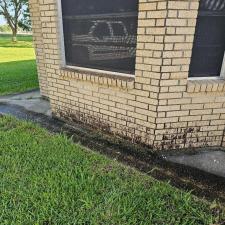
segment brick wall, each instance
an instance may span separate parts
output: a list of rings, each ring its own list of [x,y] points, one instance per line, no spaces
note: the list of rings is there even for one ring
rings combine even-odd
[[[186,0],[182,1],[168,1],[168,12],[165,24],[166,26],[166,33],[164,39],[164,49],[162,58],[163,62],[161,70],[159,101],[157,120],[156,136],[156,140],[155,145],[164,146],[168,148],[199,147],[204,146],[214,146],[221,145],[222,141],[225,121],[225,84],[224,80],[188,80],[189,67],[191,58],[193,42],[195,31],[196,20],[198,11],[199,1],[195,0],[189,1]]]
[[[60,16],[58,13],[56,0],[30,0],[30,5],[34,30],[35,42],[42,93],[50,98],[51,106],[55,116],[73,121],[81,121],[108,132],[128,138],[133,142],[144,143],[157,149],[168,149],[188,147],[211,146],[217,146],[222,144],[224,126],[225,122],[225,84],[223,80],[210,80],[192,81],[188,80],[188,74],[198,9],[199,0],[139,0],[138,38],[135,77],[118,76],[108,73],[104,74],[94,71],[76,70],[62,67],[60,38],[62,34],[59,25]]]
[[[47,85],[47,78],[45,70],[45,55],[43,45],[42,25],[41,20],[41,14],[39,0],[29,0],[30,10],[32,17],[33,37],[36,54],[37,67],[39,79],[39,83],[41,94],[46,97],[48,96]]]

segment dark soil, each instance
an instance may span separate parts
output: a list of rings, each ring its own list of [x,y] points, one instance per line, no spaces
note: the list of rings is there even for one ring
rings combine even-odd
[[[23,119],[34,122],[54,133],[64,132],[68,136],[73,138],[74,142],[79,143],[91,149],[91,150],[99,152],[130,166],[134,167],[139,170],[150,175],[158,180],[170,182],[175,187],[180,188],[186,191],[192,191],[193,194],[197,196],[203,197],[209,200],[213,200],[218,199],[225,206],[225,178],[214,175],[189,167],[165,161],[163,156],[169,152],[155,152],[147,147],[138,145],[131,144],[130,142],[114,136],[105,134],[101,132],[79,123],[68,124],[56,118],[52,118],[39,114],[27,111],[20,107],[6,104],[0,104],[0,114],[7,114],[15,116],[19,119]],[[188,149],[182,150],[191,154],[196,151],[200,151],[203,149]],[[172,151],[171,154],[180,154],[182,151]],[[210,148],[210,150],[217,150],[221,148]]]

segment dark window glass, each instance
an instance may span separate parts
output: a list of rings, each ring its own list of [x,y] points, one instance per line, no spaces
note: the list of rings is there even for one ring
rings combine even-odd
[[[109,27],[107,23],[101,22],[95,27],[93,34],[93,36],[99,39],[99,40],[103,40],[105,37],[109,37],[111,36]]]
[[[134,74],[135,70],[136,47],[137,33],[137,22],[138,0],[62,0],[62,7],[64,39],[66,63],[67,65],[98,69]]]
[[[224,55],[225,47],[225,0],[201,0],[200,3],[199,14],[198,14],[196,30],[193,50],[191,63],[190,68],[190,77],[199,77],[216,76],[220,76],[221,69]]]
[[[112,24],[113,31],[113,35],[116,36],[125,36],[126,34],[124,30],[124,26],[123,28],[122,24],[118,23],[113,23],[115,24]]]

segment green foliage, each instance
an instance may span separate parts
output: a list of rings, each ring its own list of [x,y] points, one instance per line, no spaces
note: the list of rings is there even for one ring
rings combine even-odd
[[[11,30],[9,26],[7,25],[0,25],[0,32],[10,32]]]
[[[31,31],[32,29],[32,25],[30,15],[30,13],[28,5],[28,1],[25,1],[24,6],[25,4],[25,8],[23,12],[22,17],[19,21],[18,24],[21,29],[25,31]]]
[[[4,16],[4,17],[12,32],[13,36],[13,40],[16,41],[16,38],[18,30],[18,26],[25,30],[31,30],[31,25],[29,9],[28,4],[28,0],[0,0],[0,15]]]
[[[206,202],[180,190],[174,188],[167,183],[159,182],[148,176],[140,173],[133,169],[122,165],[101,155],[74,144],[63,135],[53,135],[33,124],[19,121],[10,117],[0,117],[0,181],[0,220],[2,225],[38,225],[49,224],[60,225],[64,224],[89,225],[178,225],[198,225],[221,224],[225,217],[225,213],[217,209],[210,209],[210,205]]]
[[[0,53],[1,51],[0,58],[0,95],[1,95],[29,90],[38,87],[37,71],[34,50],[32,44],[32,36],[18,36],[18,42],[11,42],[11,38],[10,35],[0,35]]]

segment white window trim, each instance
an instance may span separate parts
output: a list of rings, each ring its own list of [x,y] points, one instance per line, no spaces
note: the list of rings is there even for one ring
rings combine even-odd
[[[64,36],[63,25],[62,8],[62,4],[61,0],[57,0],[58,14],[59,33],[58,33],[60,40],[60,46],[61,64],[61,68],[65,68],[77,70],[85,72],[91,72],[101,74],[105,74],[114,76],[123,77],[134,78],[135,76],[135,74],[122,73],[120,72],[110,71],[98,69],[91,68],[85,67],[74,66],[68,65],[66,64],[65,51]]]
[[[224,52],[224,56],[222,64],[221,72],[220,77],[223,79],[225,79],[225,54]]]
[[[66,65],[65,52],[64,37],[63,26],[62,9],[62,5],[61,0],[57,0],[58,16],[58,24],[59,30],[58,34],[60,41],[60,52],[61,58],[60,56],[61,62],[61,67],[65,67]]]

